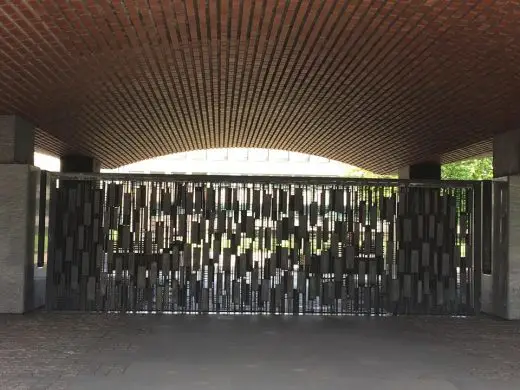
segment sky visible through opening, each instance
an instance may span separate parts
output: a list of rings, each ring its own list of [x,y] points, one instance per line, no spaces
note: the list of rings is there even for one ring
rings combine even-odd
[[[168,155],[128,165],[112,170],[102,170],[102,172],[137,173],[153,173],[206,174],[247,175],[275,175],[338,176],[363,177],[369,175],[367,172],[347,164],[317,156],[287,151],[267,149],[237,148],[201,150]],[[35,152],[35,165],[43,170],[60,171],[60,162],[58,158]]]

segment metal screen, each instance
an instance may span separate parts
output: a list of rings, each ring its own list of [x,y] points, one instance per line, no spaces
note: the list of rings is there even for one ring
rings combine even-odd
[[[47,308],[53,310],[140,312],[322,314],[472,314],[475,306],[473,243],[473,213],[474,189],[471,183],[421,183],[371,180],[361,181],[320,178],[114,175],[108,174],[88,176],[59,174],[51,177]]]

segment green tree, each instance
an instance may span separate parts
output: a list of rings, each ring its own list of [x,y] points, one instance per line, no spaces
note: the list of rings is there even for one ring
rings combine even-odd
[[[492,157],[484,157],[482,158],[472,159],[443,165],[441,171],[442,179],[461,180],[482,180],[491,179],[493,175]]]

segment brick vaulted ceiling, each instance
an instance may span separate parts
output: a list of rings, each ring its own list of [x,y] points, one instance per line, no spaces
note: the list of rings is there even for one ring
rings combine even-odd
[[[20,114],[38,125],[37,148],[58,154],[74,152],[97,156],[107,168],[173,152],[214,147],[264,147],[292,150],[325,156],[383,173],[411,163],[435,159],[454,160],[489,151],[492,134],[518,127],[520,116],[520,2],[481,0],[391,0],[387,1],[303,0],[0,0],[0,114]]]

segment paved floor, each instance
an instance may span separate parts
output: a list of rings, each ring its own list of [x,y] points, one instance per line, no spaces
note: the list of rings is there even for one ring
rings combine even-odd
[[[412,317],[370,318],[268,317],[168,316],[145,316],[33,314],[25,316],[0,316],[0,389],[94,389],[98,390],[193,389],[356,389],[437,390],[470,389],[520,389],[520,324],[489,319],[463,319]]]

